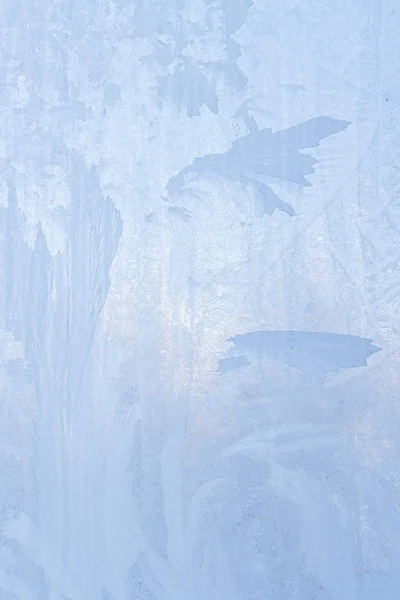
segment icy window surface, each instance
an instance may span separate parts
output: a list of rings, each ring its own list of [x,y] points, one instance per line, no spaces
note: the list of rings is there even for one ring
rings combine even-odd
[[[398,0],[1,0],[0,13],[0,600],[398,600],[400,596],[400,174],[400,18]]]

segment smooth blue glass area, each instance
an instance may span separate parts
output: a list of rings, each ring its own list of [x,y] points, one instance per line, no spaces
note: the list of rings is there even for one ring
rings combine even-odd
[[[0,600],[400,600],[400,145],[400,4],[389,0],[1,0],[0,15]]]

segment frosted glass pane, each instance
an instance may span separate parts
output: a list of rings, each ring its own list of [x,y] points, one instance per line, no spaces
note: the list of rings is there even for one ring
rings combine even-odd
[[[399,352],[400,348],[399,5],[393,0],[1,0],[0,172],[0,600],[398,600],[400,596]]]

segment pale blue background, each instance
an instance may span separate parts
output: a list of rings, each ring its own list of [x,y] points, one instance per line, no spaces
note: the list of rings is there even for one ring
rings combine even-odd
[[[0,600],[398,600],[400,596],[400,447],[399,424],[400,343],[399,10],[397,0],[2,0],[0,7],[0,230]]]

